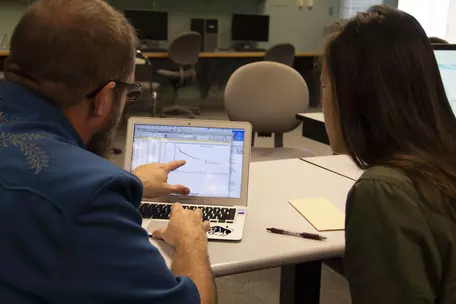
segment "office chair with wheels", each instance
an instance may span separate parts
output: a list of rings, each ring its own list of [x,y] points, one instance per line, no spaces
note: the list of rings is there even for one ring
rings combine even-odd
[[[180,35],[171,43],[168,54],[170,59],[180,67],[178,71],[161,69],[157,71],[157,74],[162,76],[168,79],[172,85],[174,90],[173,99],[173,106],[163,108],[161,113],[163,118],[168,114],[178,114],[182,113],[186,114],[193,119],[195,114],[199,114],[199,107],[187,108],[177,104],[178,92],[179,89],[196,81],[196,74],[195,66],[199,58],[201,43],[201,34],[194,32],[187,32]]]
[[[279,44],[275,45],[268,49],[264,59],[266,61],[276,62],[284,64],[289,66],[293,66],[295,55],[295,48],[292,44],[286,43],[281,43],[283,44]]]
[[[254,134],[271,137],[274,133],[274,148],[252,148],[252,161],[259,161],[284,159],[314,156],[310,151],[306,150],[283,147],[283,134],[293,130],[300,124],[296,117],[296,113],[303,113],[309,106],[309,93],[305,80],[295,69],[283,64],[264,61],[249,64],[241,67],[230,77],[225,90],[225,107],[230,120],[239,121],[247,121],[252,124]],[[251,146],[254,146],[254,139]]]

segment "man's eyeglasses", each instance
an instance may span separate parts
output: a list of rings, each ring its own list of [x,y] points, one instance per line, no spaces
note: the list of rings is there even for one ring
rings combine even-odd
[[[120,81],[112,80],[101,86],[93,92],[86,95],[86,98],[91,99],[95,98],[108,83],[113,82],[116,84],[116,88],[125,88],[127,91],[127,101],[133,101],[137,99],[143,91],[143,90],[142,86],[138,83],[136,82],[132,83],[128,83]]]

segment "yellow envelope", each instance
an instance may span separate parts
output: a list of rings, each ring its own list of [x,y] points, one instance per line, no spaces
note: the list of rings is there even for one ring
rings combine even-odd
[[[335,207],[328,199],[324,198],[307,198],[303,199],[299,199],[288,201],[312,226],[319,231],[325,231],[344,230],[345,220],[345,214]]]

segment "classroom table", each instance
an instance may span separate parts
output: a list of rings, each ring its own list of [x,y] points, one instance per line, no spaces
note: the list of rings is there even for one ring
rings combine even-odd
[[[359,169],[350,157],[346,155],[334,155],[332,156],[328,156],[312,157],[302,158],[301,160],[334,173],[355,181],[359,179],[364,172],[362,169]]]
[[[225,85],[232,74],[241,66],[254,62],[263,61],[266,52],[243,52],[221,51],[219,52],[201,52],[200,59],[196,65],[198,86],[201,98],[205,99],[213,85],[217,84],[221,86]],[[318,106],[320,102],[320,89],[321,85],[319,77],[319,73],[315,71],[314,64],[319,55],[318,53],[304,52],[297,52],[295,58],[294,67],[306,81],[309,91],[309,98],[311,106]],[[163,64],[163,59],[169,58],[167,53],[147,53],[143,54],[148,57],[154,67]]]
[[[200,54],[200,58],[257,58],[261,58],[265,56],[265,52],[243,52],[223,51],[218,52],[203,52]],[[143,54],[147,57],[151,59],[156,58],[168,58],[168,52],[144,52]],[[298,52],[294,57],[318,57],[319,55],[318,53],[310,52]],[[0,50],[0,57],[5,57],[9,56],[9,50]]]
[[[302,121],[302,136],[319,142],[325,144],[329,145],[329,139],[325,127],[325,123],[323,113],[319,112],[320,113],[297,113],[296,118]]]
[[[215,82],[221,86],[225,85],[229,78],[236,69],[246,64],[263,60],[266,52],[246,52],[220,51],[218,52],[201,52],[200,59],[196,65],[197,75],[197,84],[201,99],[205,99]],[[320,102],[320,85],[319,73],[314,68],[314,63],[320,54],[313,52],[297,52],[295,58],[294,67],[302,76],[305,80],[309,89],[310,104],[313,106],[318,106]],[[168,53],[164,52],[144,52],[144,56],[148,57],[154,69],[169,68],[173,69],[177,67],[168,60]],[[0,50],[0,72],[3,68],[3,62],[5,58],[9,56],[9,50]]]
[[[292,199],[303,198],[327,198],[339,209],[344,212],[347,193],[354,183],[353,181],[298,159],[284,160],[252,163],[250,167],[248,209],[246,224],[242,241],[238,242],[224,242],[210,241],[209,246],[209,253],[214,274],[218,277],[277,267],[282,267],[280,300],[282,304],[295,303],[303,303],[310,304],[319,303],[320,294],[321,262],[326,259],[342,257],[345,246],[344,231],[320,233],[329,238],[325,241],[315,241],[296,237],[271,234],[265,231],[269,227],[288,229],[295,231],[316,233],[314,228],[287,202]],[[150,241],[159,248],[169,266],[174,251],[162,242]]]
[[[219,59],[228,58],[264,58],[266,52],[244,52],[222,51],[217,52],[204,52],[200,53],[200,58],[215,58]],[[145,56],[151,59],[156,58],[168,58],[168,53],[164,52],[163,53],[151,52],[144,52]],[[308,57],[312,58],[320,56],[318,53],[306,52],[299,52],[294,56],[298,58],[303,57]],[[1,57],[1,52],[0,55]]]

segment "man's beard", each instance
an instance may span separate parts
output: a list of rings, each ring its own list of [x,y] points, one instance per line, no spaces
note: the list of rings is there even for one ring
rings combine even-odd
[[[113,108],[107,120],[103,125],[99,131],[95,133],[89,141],[86,147],[89,151],[102,157],[106,159],[109,159],[112,153],[112,145],[115,138],[118,126],[122,115],[121,110],[120,101]]]

